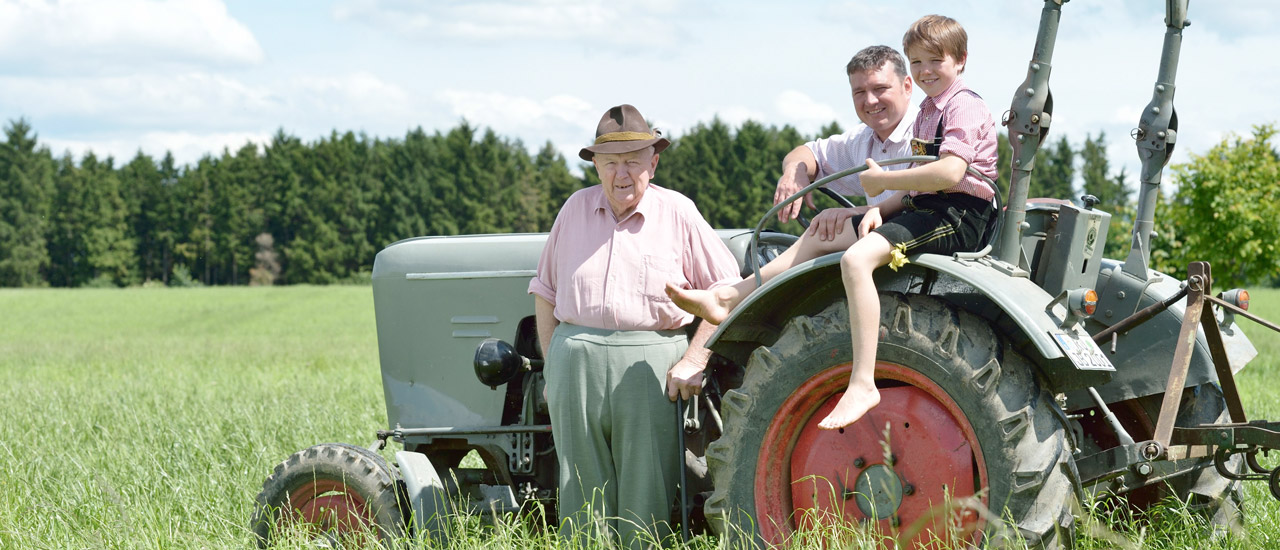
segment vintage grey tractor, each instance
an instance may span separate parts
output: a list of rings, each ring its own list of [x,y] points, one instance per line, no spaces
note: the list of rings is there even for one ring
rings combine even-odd
[[[1232,375],[1257,354],[1235,321],[1245,316],[1277,329],[1247,312],[1247,291],[1213,293],[1210,267],[1195,261],[1182,281],[1149,267],[1157,189],[1177,136],[1174,81],[1188,1],[1168,0],[1164,44],[1154,94],[1133,133],[1142,163],[1139,200],[1128,256],[1122,261],[1102,257],[1111,215],[1094,200],[1027,200],[1035,156],[1051,122],[1050,68],[1063,1],[1046,0],[1026,78],[1003,117],[1013,149],[1011,184],[989,247],[977,253],[912,256],[904,267],[876,272],[882,314],[875,375],[883,400],[863,420],[836,432],[816,429],[847,383],[851,337],[837,254],[801,264],[760,287],[719,326],[709,345],[715,352],[703,394],[672,417],[684,425],[686,480],[671,521],[747,543],[781,544],[796,530],[831,518],[872,524],[906,542],[939,539],[986,544],[1014,538],[1038,549],[1069,546],[1074,536],[1073,502],[1105,493],[1138,510],[1173,494],[1223,528],[1239,521],[1242,480],[1265,480],[1280,499],[1280,471],[1260,464],[1258,453],[1280,445],[1276,422],[1247,422]],[[452,514],[537,513],[554,522],[556,471],[554,431],[546,413],[532,299],[526,293],[546,235],[522,234],[413,238],[390,245],[376,256],[373,285],[387,425],[370,448],[326,443],[299,452],[280,464],[263,485],[252,526],[266,546],[280,523],[314,523],[322,535],[370,527],[387,541],[402,535],[445,537]],[[795,238],[758,229],[719,232],[750,276]],[[390,439],[403,447],[390,464],[377,453]],[[814,191],[843,173],[816,182],[803,192]]]

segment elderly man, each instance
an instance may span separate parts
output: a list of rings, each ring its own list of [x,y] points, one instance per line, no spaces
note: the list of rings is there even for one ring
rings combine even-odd
[[[912,126],[916,110],[911,101],[913,83],[902,56],[890,46],[870,46],[856,53],[846,67],[856,113],[862,124],[846,133],[812,141],[797,147],[783,158],[783,175],[778,182],[773,204],[779,203],[821,177],[861,165],[869,158],[878,161],[911,155]],[[823,240],[831,240],[847,219],[862,213],[849,209],[827,209],[824,214],[815,219],[809,230]],[[843,195],[866,195],[857,173],[829,183],[827,187]],[[779,220],[784,222],[797,218],[801,205],[797,200],[778,212]],[[882,192],[874,196],[867,196],[868,205],[874,206],[891,196],[893,192]],[[887,170],[904,169],[908,164],[883,167]],[[804,202],[813,208],[812,195],[804,197]],[[858,228],[856,219],[851,226]]]
[[[537,329],[546,362],[547,399],[559,460],[559,508],[562,535],[572,536],[604,526],[632,547],[644,546],[650,534],[658,541],[671,532],[668,520],[682,463],[678,449],[673,400],[679,395],[687,398],[699,392],[709,352],[704,345],[715,326],[702,322],[690,342],[684,327],[695,318],[674,305],[663,291],[666,285],[709,290],[717,281],[736,281],[737,265],[730,252],[686,196],[650,183],[668,141],[652,130],[632,105],[620,105],[606,112],[597,126],[595,143],[580,150],[580,157],[593,163],[602,184],[578,191],[567,200],[557,216],[528,292],[535,295]]]

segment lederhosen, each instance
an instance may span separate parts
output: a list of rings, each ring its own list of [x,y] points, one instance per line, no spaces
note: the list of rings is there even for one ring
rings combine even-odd
[[[931,253],[948,255],[957,252],[976,251],[985,244],[986,234],[996,213],[990,201],[963,193],[946,193],[940,191],[936,193],[903,196],[903,202],[906,210],[886,221],[874,231],[880,234],[901,254]],[[939,121],[933,140],[913,138],[911,144],[913,154],[939,157],[944,131],[945,114]]]

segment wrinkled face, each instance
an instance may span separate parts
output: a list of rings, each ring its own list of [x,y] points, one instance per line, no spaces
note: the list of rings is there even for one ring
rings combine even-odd
[[[658,165],[659,155],[654,153],[653,147],[647,147],[641,150],[627,153],[613,154],[598,153],[594,155],[593,160],[607,199],[612,211],[619,220],[631,213],[639,203]]]
[[[909,107],[912,93],[912,81],[910,77],[899,78],[890,62],[886,62],[879,69],[872,71],[858,71],[849,76],[853,102],[859,119],[870,127],[882,141],[888,138],[905,115]]]
[[[950,54],[928,51],[921,47],[916,46],[908,49],[907,54],[910,71],[917,85],[930,97],[934,97],[947,89],[963,71],[965,63],[964,59],[957,60]]]

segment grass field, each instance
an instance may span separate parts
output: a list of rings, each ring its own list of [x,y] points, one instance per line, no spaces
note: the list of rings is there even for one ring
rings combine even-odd
[[[86,290],[0,290],[0,548],[247,548],[253,544],[248,528],[253,498],[276,463],[295,451],[327,440],[369,445],[375,431],[385,427],[370,288],[366,287],[238,288]],[[1246,530],[1238,536],[1209,542],[1180,506],[1163,507],[1151,525],[1097,515],[1083,517],[1079,546],[1089,548],[1273,547],[1280,542],[1280,507],[1259,483],[1246,488]],[[1248,412],[1255,418],[1280,419],[1280,387],[1273,382],[1280,373],[1280,337],[1244,321],[1261,355],[1240,378]],[[457,540],[465,549],[547,545],[555,541],[510,525]],[[1280,291],[1254,291],[1253,312],[1280,320]],[[691,546],[714,547],[714,541],[704,537]]]

